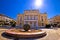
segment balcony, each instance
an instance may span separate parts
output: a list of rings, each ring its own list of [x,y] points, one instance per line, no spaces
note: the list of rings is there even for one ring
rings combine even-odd
[[[36,19],[26,19],[23,21],[38,21],[38,19],[34,20]]]

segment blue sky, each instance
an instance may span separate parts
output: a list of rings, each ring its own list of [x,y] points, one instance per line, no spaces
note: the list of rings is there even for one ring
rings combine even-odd
[[[18,18],[17,17],[17,14],[19,13],[23,14],[21,13],[24,13],[24,10],[37,9],[33,7],[35,7],[34,4],[35,0],[0,0],[0,13],[3,14],[4,14],[14,19]],[[50,18],[56,15],[60,15],[60,0],[43,0],[43,7],[39,8],[38,10],[42,13],[47,12],[48,18]]]

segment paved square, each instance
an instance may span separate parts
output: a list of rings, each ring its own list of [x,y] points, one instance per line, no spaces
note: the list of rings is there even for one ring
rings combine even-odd
[[[36,39],[31,39],[33,38],[29,39],[18,39],[21,40],[60,40],[60,28],[56,29],[41,29],[47,32],[47,35],[45,37]],[[16,40],[14,39],[9,39],[2,36],[2,33],[6,30],[8,29],[0,29],[0,40]]]

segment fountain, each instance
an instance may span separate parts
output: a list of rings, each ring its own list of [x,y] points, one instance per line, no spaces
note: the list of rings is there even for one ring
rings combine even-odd
[[[46,32],[42,30],[37,30],[31,29],[30,31],[30,25],[26,24],[23,26],[23,29],[10,29],[5,31],[6,34],[17,38],[32,38],[39,37],[47,34],[46,33]]]

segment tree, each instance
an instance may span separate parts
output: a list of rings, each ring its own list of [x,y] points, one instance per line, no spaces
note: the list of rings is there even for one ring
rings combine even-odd
[[[47,25],[44,27],[49,28],[52,26],[50,24],[45,24]]]
[[[9,25],[9,21],[7,19],[4,23],[4,25]]]
[[[0,20],[0,26],[3,26],[5,22],[4,20]]]
[[[30,25],[28,24],[24,24],[23,28],[26,32],[27,31],[30,29]]]
[[[11,22],[10,20],[10,25],[13,27],[17,26],[16,25],[16,23],[13,19]]]
[[[56,25],[58,24],[54,24],[54,27],[58,26]]]

